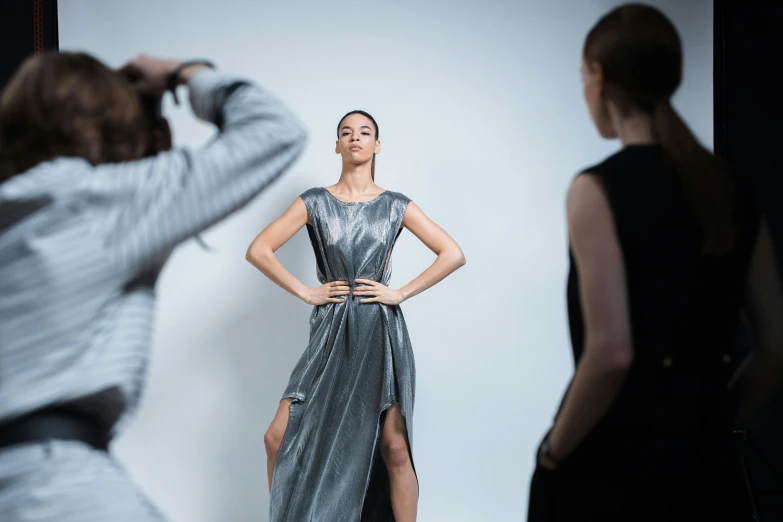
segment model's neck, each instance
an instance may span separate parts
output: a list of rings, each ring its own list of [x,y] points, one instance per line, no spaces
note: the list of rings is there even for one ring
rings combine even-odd
[[[372,192],[376,186],[372,178],[372,172],[371,161],[365,164],[355,165],[343,165],[343,167],[339,181],[336,184],[344,193],[357,196]]]
[[[610,115],[614,129],[623,146],[653,144],[657,142],[653,126],[653,115],[637,111],[624,116],[615,108],[610,105]]]

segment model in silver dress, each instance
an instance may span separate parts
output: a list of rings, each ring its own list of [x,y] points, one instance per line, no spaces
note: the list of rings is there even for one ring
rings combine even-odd
[[[310,342],[293,371],[277,413],[265,437],[271,495],[270,522],[339,522],[384,521],[408,522],[416,519],[418,487],[411,449],[415,378],[414,357],[400,303],[437,283],[465,263],[464,255],[454,240],[403,194],[381,189],[374,182],[375,154],[381,152],[377,125],[369,114],[357,110],[345,116],[338,126],[336,152],[344,158],[340,181],[332,187],[311,189],[302,194],[287,211],[258,236],[248,250],[248,260],[278,285],[314,306],[310,319]],[[408,228],[438,255],[436,261],[417,278],[398,290],[389,289],[392,250],[403,228]],[[320,286],[312,289],[295,279],[275,258],[273,253],[305,225],[313,247]]]

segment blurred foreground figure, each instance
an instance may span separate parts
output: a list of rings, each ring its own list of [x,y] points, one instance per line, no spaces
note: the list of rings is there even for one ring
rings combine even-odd
[[[577,176],[567,197],[571,266],[568,288],[568,311],[576,370],[553,426],[539,448],[538,465],[531,482],[529,520],[536,522],[744,521],[752,517],[732,435],[732,422],[752,411],[783,377],[783,302],[767,227],[746,191],[733,182],[713,156],[701,146],[669,103],[680,83],[682,64],[681,43],[674,27],[657,9],[632,3],[609,12],[587,35],[582,57],[585,96],[593,121],[602,137],[622,140],[622,150]],[[745,308],[756,335],[758,349],[734,376],[730,370],[740,309]]]
[[[275,98],[251,82],[194,65],[144,58],[134,60],[118,73],[85,54],[45,54],[26,61],[0,96],[0,519],[4,522],[48,521],[57,522],[157,521],[165,518],[141,495],[106,449],[137,404],[143,389],[154,318],[154,284],[172,248],[244,206],[292,164],[304,148],[306,133],[299,121]],[[187,84],[195,115],[218,126],[221,132],[209,145],[197,150],[171,149],[166,122],[145,117],[140,95],[159,96],[172,84]]]

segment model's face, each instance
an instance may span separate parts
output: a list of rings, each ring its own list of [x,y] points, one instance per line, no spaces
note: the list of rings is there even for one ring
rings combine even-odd
[[[380,142],[376,138],[376,131],[372,121],[368,118],[360,114],[351,114],[343,120],[340,126],[339,133],[339,138],[336,144],[336,153],[341,155],[344,162],[352,164],[358,164],[367,162],[372,160],[373,154],[380,154]]]
[[[603,96],[604,84],[603,72],[600,65],[595,62],[588,63],[583,57],[581,67],[581,72],[584,88],[584,96],[592,119],[600,135],[605,138],[613,138],[617,137],[616,131],[613,127],[606,101]]]

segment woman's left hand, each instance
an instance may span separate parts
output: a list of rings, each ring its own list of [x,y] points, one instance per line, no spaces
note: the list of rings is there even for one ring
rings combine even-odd
[[[538,455],[538,465],[550,471],[553,471],[557,469],[557,464],[550,459],[544,456]]]
[[[354,287],[354,296],[365,297],[369,298],[363,299],[359,303],[379,303],[387,305],[397,305],[403,302],[403,296],[399,290],[394,290],[378,282],[365,279],[357,279],[354,281],[367,286]]]
[[[562,458],[555,453],[554,454],[551,444],[551,435],[554,428],[552,428],[547,434],[539,446],[536,455],[538,465],[550,471],[556,470]]]

